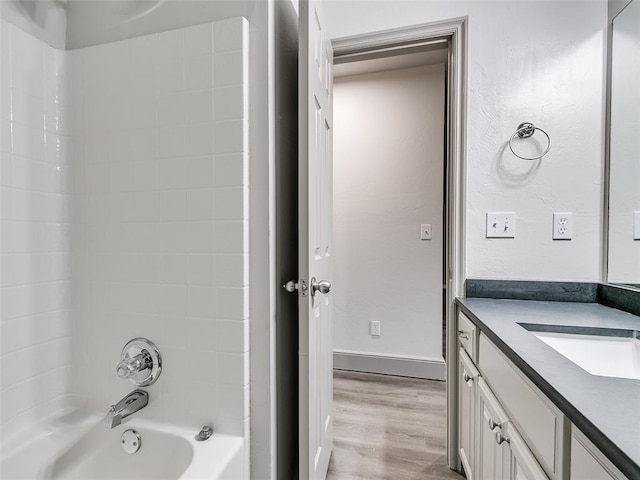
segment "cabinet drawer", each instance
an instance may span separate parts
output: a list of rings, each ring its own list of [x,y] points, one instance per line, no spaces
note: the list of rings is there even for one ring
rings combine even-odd
[[[562,478],[564,415],[534,386],[523,375],[497,348],[485,335],[481,334],[479,341],[479,370],[504,407],[511,420],[522,435],[549,477],[553,479],[558,479]]]
[[[458,337],[461,345],[466,351],[473,362],[477,362],[477,337],[478,333],[477,328],[469,318],[460,311],[458,314]]]

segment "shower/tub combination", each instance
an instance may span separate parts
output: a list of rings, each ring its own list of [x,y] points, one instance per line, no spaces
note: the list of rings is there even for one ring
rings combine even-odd
[[[0,475],[3,479],[22,478],[248,478],[249,386],[248,315],[248,22],[240,17],[70,50],[55,49],[6,20],[0,22],[1,223],[1,448]]]

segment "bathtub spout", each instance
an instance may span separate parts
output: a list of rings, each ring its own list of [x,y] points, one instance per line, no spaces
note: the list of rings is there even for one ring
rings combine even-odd
[[[122,399],[116,404],[111,406],[105,419],[105,428],[113,428],[121,424],[122,420],[123,419],[145,407],[148,403],[148,393],[139,389],[133,391]]]

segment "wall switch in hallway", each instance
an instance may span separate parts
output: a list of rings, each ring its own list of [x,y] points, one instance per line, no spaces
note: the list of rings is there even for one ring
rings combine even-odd
[[[487,212],[486,217],[486,238],[515,238],[516,230],[516,216],[514,212]]]
[[[553,240],[571,240],[572,236],[572,213],[553,213]]]
[[[431,224],[421,224],[421,231],[420,229],[421,235],[421,240],[431,240],[432,237],[431,232],[432,231]]]
[[[373,336],[380,336],[381,334],[381,322],[379,321],[370,321],[370,335]]]
[[[633,239],[636,240],[640,240],[640,211],[635,211],[634,214],[634,232]]]

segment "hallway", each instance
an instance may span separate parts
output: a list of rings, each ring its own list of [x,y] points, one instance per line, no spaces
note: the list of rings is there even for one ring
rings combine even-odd
[[[440,480],[465,478],[448,469],[446,462],[446,384],[442,382],[335,370],[334,375],[334,447],[327,480]]]

